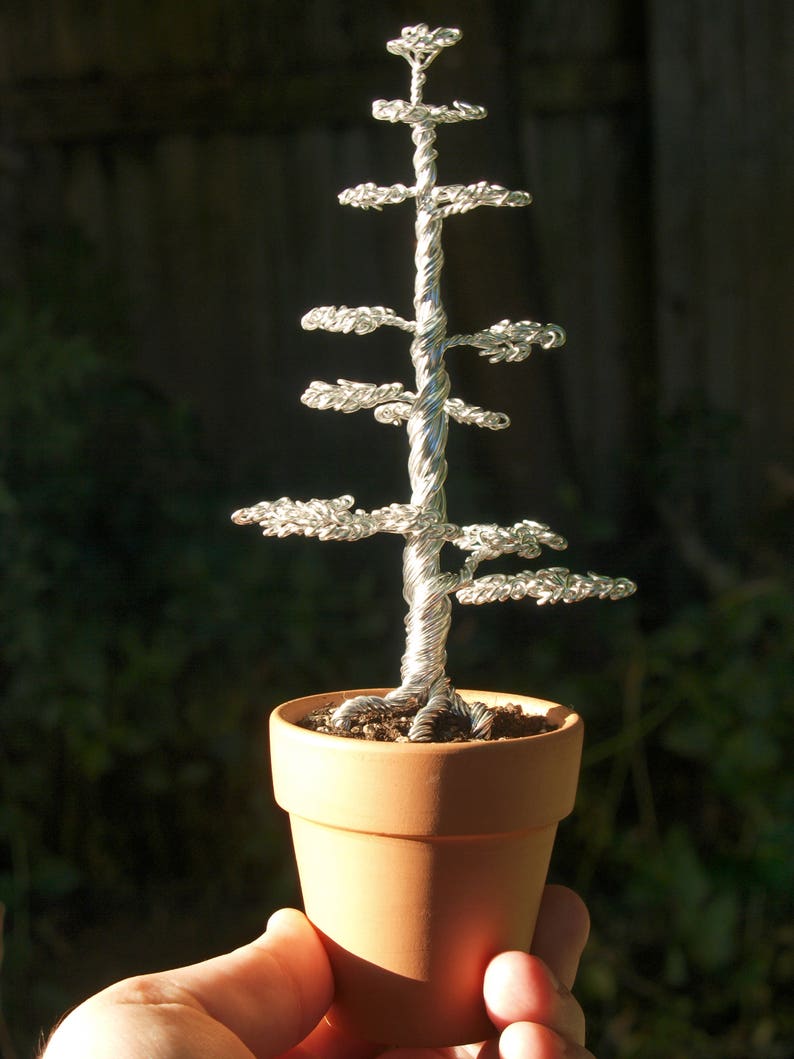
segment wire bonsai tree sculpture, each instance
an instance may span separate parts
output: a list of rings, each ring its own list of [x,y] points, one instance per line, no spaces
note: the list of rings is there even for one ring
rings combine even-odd
[[[564,329],[554,324],[504,320],[473,334],[447,335],[447,320],[440,297],[443,220],[481,206],[526,206],[532,195],[483,181],[470,185],[438,185],[436,173],[436,126],[485,118],[486,108],[456,100],[451,106],[424,103],[423,92],[428,67],[442,50],[460,41],[460,30],[419,25],[403,29],[400,38],[387,43],[388,51],[407,60],[411,71],[410,100],[375,100],[371,110],[376,119],[411,126],[415,184],[381,187],[368,182],[340,192],[339,203],[372,210],[414,199],[416,208],[414,320],[404,319],[384,306],[320,306],[303,316],[302,328],[363,335],[389,325],[412,335],[410,354],[415,373],[415,392],[398,383],[312,382],[301,399],[308,407],[346,412],[371,409],[379,423],[408,426],[410,502],[367,511],[355,508],[350,495],[327,500],[294,501],[287,497],[238,510],[232,517],[237,524],[258,524],[266,537],[298,534],[323,540],[356,541],[381,532],[403,535],[403,595],[408,606],[400,685],[383,697],[357,696],[344,702],[334,713],[334,724],[345,729],[364,708],[388,709],[414,702],[418,708],[407,738],[414,741],[431,741],[438,717],[446,711],[468,718],[473,738],[489,738],[491,712],[482,704],[463,702],[446,674],[446,642],[451,623],[451,595],[464,605],[531,598],[541,605],[594,598],[618,600],[633,594],[636,587],[630,580],[593,574],[581,575],[560,567],[476,577],[482,562],[510,554],[526,560],[539,556],[542,546],[563,551],[568,543],[545,524],[525,519],[509,527],[492,524],[457,525],[448,521],[444,485],[447,475],[446,448],[449,420],[492,430],[507,429],[510,418],[450,396],[451,384],[445,361],[447,351],[460,346],[473,347],[492,364],[526,361],[535,345],[547,350],[564,344]],[[442,572],[441,551],[448,542],[468,555],[459,570]]]

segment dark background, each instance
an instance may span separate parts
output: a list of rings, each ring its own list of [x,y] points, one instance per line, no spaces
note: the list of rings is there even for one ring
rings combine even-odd
[[[781,995],[794,970],[791,732],[794,719],[794,603],[791,564],[794,457],[791,281],[791,6],[782,0],[563,0],[275,4],[250,0],[55,0],[0,5],[0,898],[5,908],[0,1031],[1,1059],[24,1056],[63,1009],[118,976],[200,958],[249,939],[275,906],[297,899],[283,819],[271,805],[263,724],[272,705],[301,693],[395,682],[401,650],[400,541],[381,538],[353,545],[267,540],[228,522],[231,510],[264,498],[353,495],[365,509],[407,499],[404,434],[360,416],[318,415],[297,400],[311,379],[409,382],[405,336],[385,330],[364,338],[302,333],[298,320],[314,304],[385,305],[410,316],[413,232],[410,206],[367,212],[339,208],[335,193],[358,182],[412,182],[407,130],[371,120],[369,101],[407,93],[407,67],[383,48],[408,23],[460,26],[465,38],[431,68],[426,99],[485,103],[490,119],[439,130],[441,181],[490,181],[534,192],[529,210],[480,210],[445,224],[444,298],[453,332],[475,331],[505,317],[557,322],[568,330],[568,345],[518,365],[491,365],[464,348],[448,357],[455,393],[513,417],[506,434],[451,428],[448,497],[453,522],[543,520],[570,539],[569,566],[637,579],[641,590],[631,602],[539,609],[530,603],[455,609],[448,668],[458,685],[513,690],[576,704],[589,726],[578,810],[561,829],[552,873],[588,898],[595,926],[577,989],[590,1019],[589,1045],[598,1057],[779,1059],[793,1054],[794,1023]]]

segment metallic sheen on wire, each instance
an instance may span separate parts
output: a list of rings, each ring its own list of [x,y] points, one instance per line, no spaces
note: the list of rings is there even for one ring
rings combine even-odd
[[[510,554],[525,559],[536,558],[544,547],[564,551],[567,541],[544,524],[526,519],[509,527],[492,524],[456,525],[447,520],[444,486],[447,473],[445,454],[449,420],[496,430],[509,427],[509,417],[451,397],[445,354],[454,347],[470,346],[494,364],[527,360],[535,345],[546,351],[563,345],[566,333],[556,324],[503,320],[472,334],[447,336],[440,286],[443,258],[441,235],[444,219],[482,206],[517,207],[529,205],[532,195],[483,181],[468,185],[437,185],[436,126],[485,118],[486,108],[456,100],[451,106],[426,104],[422,97],[428,67],[441,52],[461,40],[459,29],[409,26],[386,49],[408,61],[411,73],[410,100],[376,100],[371,111],[376,119],[411,126],[415,183],[380,186],[368,181],[340,192],[339,202],[366,210],[413,201],[416,209],[414,320],[405,319],[386,306],[320,306],[309,311],[302,319],[304,329],[363,335],[388,325],[412,334],[410,353],[415,375],[415,390],[406,389],[401,382],[373,383],[338,379],[336,383],[312,382],[301,398],[311,408],[349,413],[372,409],[378,422],[396,425],[407,422],[411,502],[371,510],[353,509],[353,496],[297,501],[286,497],[239,510],[232,517],[238,524],[258,524],[266,536],[297,534],[327,540],[355,541],[383,532],[405,537],[403,559],[406,641],[399,686],[384,697],[358,696],[344,702],[334,713],[334,723],[345,729],[361,711],[417,702],[418,709],[408,737],[416,742],[432,740],[441,716],[450,713],[466,719],[474,738],[488,738],[493,714],[482,703],[464,703],[446,675],[446,642],[451,620],[451,595],[464,605],[534,598],[539,605],[576,602],[589,598],[620,600],[636,591],[628,579],[576,574],[560,567],[475,578],[480,563]],[[447,542],[468,554],[458,571],[441,572],[440,554]]]

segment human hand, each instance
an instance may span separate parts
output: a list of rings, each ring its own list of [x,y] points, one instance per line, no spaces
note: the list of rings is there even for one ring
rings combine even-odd
[[[391,1049],[353,1040],[330,1027],[323,1017],[331,1002],[334,984],[328,958],[316,933],[301,912],[285,908],[273,914],[263,937],[232,952],[189,967],[126,979],[91,997],[67,1016],[52,1036],[42,1059],[276,1059],[375,1059],[535,1059],[593,1059],[584,1048],[584,1016],[570,991],[589,929],[588,913],[582,901],[566,887],[548,886],[544,894],[533,943],[533,956],[518,952],[502,953],[491,961],[484,978],[485,1005],[499,1035],[486,1043],[447,1049]]]

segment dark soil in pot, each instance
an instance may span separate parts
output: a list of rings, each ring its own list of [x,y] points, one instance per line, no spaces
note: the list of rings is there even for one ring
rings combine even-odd
[[[363,710],[347,730],[333,725],[332,716],[338,704],[330,703],[313,711],[299,722],[300,726],[313,731],[353,739],[383,742],[405,742],[419,704],[415,700],[400,707],[389,708],[388,712],[374,708]],[[558,727],[542,716],[526,714],[517,703],[492,707],[494,718],[488,741],[511,739],[554,731]],[[434,742],[445,743],[478,741],[471,736],[471,725],[463,718],[451,713],[441,715],[436,725]]]

